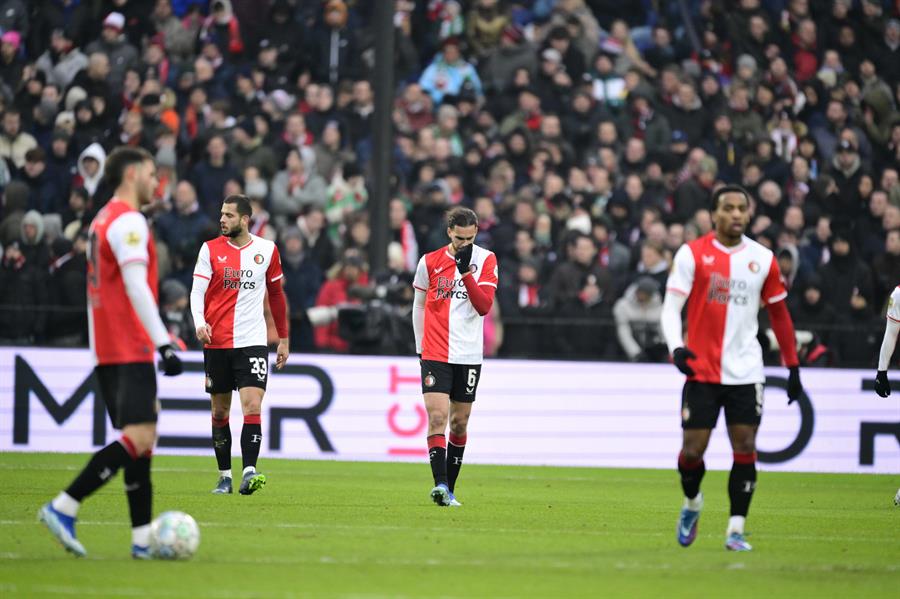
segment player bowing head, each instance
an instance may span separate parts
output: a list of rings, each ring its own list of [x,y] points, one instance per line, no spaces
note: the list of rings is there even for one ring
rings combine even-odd
[[[220,228],[223,235],[233,239],[241,237],[248,232],[252,210],[249,198],[243,195],[230,195],[225,198],[221,211],[220,222]]]
[[[454,495],[455,484],[461,468],[467,437],[467,426],[480,376],[483,357],[483,318],[490,311],[498,279],[497,261],[493,252],[474,243],[478,228],[477,214],[467,208],[457,207],[447,212],[447,233],[450,240],[449,244],[425,255],[419,260],[413,285],[415,289],[413,321],[417,352],[420,357],[423,397],[428,418],[428,450],[434,482],[431,499],[440,506],[460,506]]]

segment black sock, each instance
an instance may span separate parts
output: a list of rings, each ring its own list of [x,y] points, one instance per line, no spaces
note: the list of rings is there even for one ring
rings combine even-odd
[[[757,478],[756,463],[756,452],[743,454],[734,452],[734,460],[732,469],[730,474],[728,488],[731,505],[730,516],[741,516],[746,517],[755,487]]]
[[[150,474],[151,464],[151,458],[150,454],[145,455],[125,466],[124,473],[125,490],[127,495],[132,527],[142,526],[150,523],[152,511],[152,486]]]
[[[260,450],[262,437],[261,430],[260,415],[246,415],[244,421],[241,437],[241,444],[243,464],[243,468],[252,467],[255,469]]]
[[[212,422],[212,437],[213,445],[219,470],[223,471],[231,469],[231,459],[232,437],[228,418],[220,419],[213,417]]]
[[[467,437],[467,435],[458,436],[451,433],[449,437],[449,443],[447,447],[447,466],[446,466],[449,490],[454,492],[456,482],[462,465]]]
[[[678,459],[678,469],[681,475],[681,482],[685,496],[690,499],[694,499],[699,492],[701,482],[705,473],[705,464],[702,459],[692,462],[687,460],[681,452]]]
[[[66,493],[79,502],[93,493],[111,479],[120,468],[132,462],[133,458],[125,446],[125,438],[121,441],[117,440],[96,452],[85,467],[66,490]]]
[[[447,474],[446,453],[446,439],[444,434],[436,434],[428,436],[429,458],[435,486],[442,484],[448,484]]]

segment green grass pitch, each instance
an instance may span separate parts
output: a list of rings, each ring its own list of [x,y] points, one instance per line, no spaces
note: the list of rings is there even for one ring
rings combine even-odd
[[[36,510],[70,480],[87,460],[85,455],[0,453],[0,597],[201,597],[236,598],[341,597],[729,597],[898,597],[900,592],[900,509],[891,504],[900,476],[762,473],[748,522],[754,552],[733,555],[723,549],[727,513],[726,472],[708,472],[704,484],[706,503],[696,543],[686,550],[675,543],[675,524],[681,500],[676,471],[465,465],[457,490],[463,508],[438,508],[429,501],[430,473],[427,464],[353,463],[313,461],[261,460],[270,484],[252,497],[210,495],[216,477],[214,458],[159,457],[154,460],[155,514],[167,509],[185,510],[198,520],[203,538],[197,555],[189,562],[135,562],[130,559],[130,532],[120,474],[82,507],[78,532],[90,555],[79,560],[65,553],[36,520]]]

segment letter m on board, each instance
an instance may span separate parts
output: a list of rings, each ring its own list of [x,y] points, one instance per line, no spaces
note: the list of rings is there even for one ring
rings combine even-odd
[[[30,426],[30,397],[34,395],[58,425],[62,425],[90,394],[94,396],[93,417],[93,445],[104,445],[106,436],[106,413],[104,404],[96,391],[97,387],[93,371],[64,402],[59,403],[30,366],[22,357],[17,355],[15,359],[15,365],[13,443],[17,445],[29,444]]]

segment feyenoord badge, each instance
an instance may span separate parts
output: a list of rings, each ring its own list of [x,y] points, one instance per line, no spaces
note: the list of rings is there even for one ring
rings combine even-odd
[[[254,257],[254,262],[257,264],[262,264],[264,261],[264,257],[260,254],[256,254]]]
[[[430,373],[425,376],[424,381],[424,385],[429,388],[434,386],[436,381],[435,377]]]

